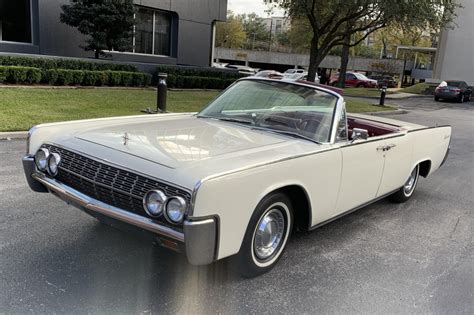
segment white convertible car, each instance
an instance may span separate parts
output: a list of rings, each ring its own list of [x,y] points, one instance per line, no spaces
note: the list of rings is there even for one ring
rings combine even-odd
[[[27,155],[22,160],[29,185],[34,191],[51,193],[106,223],[142,232],[150,232],[160,245],[184,253],[191,264],[202,265],[231,256],[243,276],[255,276],[271,269],[282,255],[293,229],[313,229],[386,196],[397,202],[403,202],[412,197],[420,176],[427,177],[439,168],[448,156],[451,134],[451,126],[428,127],[400,121],[370,116],[346,114],[344,98],[337,93],[308,83],[256,78],[240,79],[199,113],[147,115],[75,121],[40,125],[30,129]]]

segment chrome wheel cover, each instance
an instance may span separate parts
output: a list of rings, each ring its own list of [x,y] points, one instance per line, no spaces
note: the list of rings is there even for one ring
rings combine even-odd
[[[281,210],[274,208],[272,208],[262,216],[257,225],[254,235],[254,252],[256,257],[261,260],[266,260],[273,256],[278,251],[283,239],[285,231],[285,218]]]
[[[418,165],[411,173],[403,188],[405,195],[409,196],[413,191],[416,185],[417,178],[418,174]]]

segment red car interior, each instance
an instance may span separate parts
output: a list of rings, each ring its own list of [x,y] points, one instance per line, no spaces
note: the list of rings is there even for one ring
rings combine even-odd
[[[347,120],[348,125],[349,139],[351,138],[353,128],[367,129],[369,137],[379,136],[388,134],[396,132],[401,130],[399,127],[387,124],[384,124],[364,119],[352,117],[348,117]]]

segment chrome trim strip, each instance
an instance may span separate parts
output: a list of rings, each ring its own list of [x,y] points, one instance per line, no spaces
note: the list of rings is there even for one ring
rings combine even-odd
[[[43,173],[35,172],[31,175],[35,180],[42,184],[55,194],[61,199],[67,202],[71,202],[75,205],[104,215],[149,231],[175,240],[180,242],[184,242],[184,233],[179,232],[165,226],[158,224],[152,220],[107,204],[92,198],[82,193],[51,178],[46,177]]]
[[[309,229],[310,231],[320,227],[338,219],[346,215],[356,211],[373,203],[385,198],[394,193],[398,191],[401,188],[399,188],[390,192],[375,198],[356,207],[348,210],[337,215],[324,221],[313,226]]]
[[[438,126],[433,126],[427,127],[416,129],[411,129],[407,131],[409,133],[419,131],[431,129],[438,128],[451,127],[452,129],[452,126],[450,125],[436,125]]]

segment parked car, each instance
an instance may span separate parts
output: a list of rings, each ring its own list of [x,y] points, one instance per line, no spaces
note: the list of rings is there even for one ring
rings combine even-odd
[[[308,72],[304,69],[294,68],[290,68],[292,69],[287,69],[284,73],[284,74],[288,74],[289,75],[299,73],[297,74],[302,74],[307,75]]]
[[[258,71],[255,69],[247,66],[237,65],[232,65],[228,64],[228,65],[224,66],[229,69],[234,69],[238,71],[239,73],[249,75],[253,75],[257,73]]]
[[[23,161],[27,182],[34,191],[51,193],[105,223],[151,233],[160,245],[185,254],[192,265],[203,265],[231,256],[231,263],[244,277],[256,276],[271,269],[281,257],[293,229],[312,230],[388,195],[394,202],[404,202],[412,198],[420,176],[427,177],[438,169],[447,158],[451,136],[451,126],[429,127],[380,117],[346,113],[345,102],[342,96],[330,90],[302,82],[255,78],[245,78],[238,81],[214,100],[198,114],[188,113],[120,117],[53,123],[36,126],[29,131],[28,149]]]
[[[390,88],[398,87],[397,86],[397,82],[392,76],[386,75],[372,75],[368,77],[369,79],[376,80],[377,82],[378,87],[382,87],[384,86]]]
[[[283,77],[283,74],[277,71],[273,70],[263,70],[261,71],[260,71],[254,75],[255,77],[266,78],[277,78],[279,79]]]
[[[283,74],[283,78],[289,80],[303,80],[308,81],[308,72],[306,70],[302,69],[287,69]],[[320,81],[320,79],[318,75],[317,74],[314,81],[309,81],[310,82],[319,83]]]
[[[356,87],[373,88],[377,87],[378,84],[376,80],[373,80],[368,78],[364,75],[360,73],[352,72],[347,72],[345,78],[345,86],[348,87]],[[330,81],[330,85],[336,85],[338,81],[339,77],[339,72],[332,77]]]
[[[449,80],[447,81],[443,81],[435,90],[435,95],[434,97],[435,101],[439,101],[441,99],[452,100],[456,100],[461,103],[465,101],[470,101],[472,93],[472,87],[468,86],[468,84],[464,81],[453,81]]]

